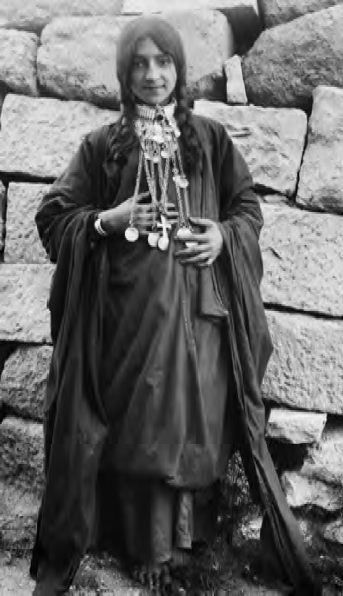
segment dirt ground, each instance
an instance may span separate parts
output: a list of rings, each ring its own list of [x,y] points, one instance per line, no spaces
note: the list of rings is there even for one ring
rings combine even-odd
[[[102,595],[129,596],[149,596],[147,592],[134,585],[123,573],[115,560],[108,556],[102,557],[86,557],[70,591],[71,596],[98,596]],[[184,596],[201,594],[208,596],[223,596],[228,594],[234,596],[277,596],[287,593],[280,589],[264,585],[256,578],[244,577],[244,569],[240,571],[235,561],[231,570],[226,569],[224,575],[220,574],[221,579],[219,587],[206,585],[206,579],[202,588],[195,589],[189,584],[184,588],[180,588],[179,595]],[[35,583],[29,578],[29,562],[28,558],[20,559],[12,557],[9,553],[0,555],[0,596],[31,596]],[[324,588],[324,596],[331,596],[343,594],[343,587],[331,585]],[[199,578],[195,583],[199,584]]]
[[[197,554],[189,565],[175,581],[176,596],[224,596],[228,594],[234,596],[278,596],[289,592],[274,584],[267,584],[260,572],[260,559],[259,534],[262,519],[258,508],[252,505],[245,480],[240,471],[240,467],[236,465],[235,475],[222,486],[223,494],[219,505],[218,528],[217,538],[204,551]],[[119,561],[107,553],[86,556],[77,574],[70,592],[71,596],[95,596],[104,595],[127,596],[148,596],[148,592],[143,590],[129,578]],[[34,584],[29,575],[29,559],[32,545],[34,521],[26,527],[20,520],[13,528],[10,541],[6,543],[2,540],[0,530],[0,596],[31,596]],[[323,551],[309,554],[323,580],[325,596],[343,595],[343,553],[341,549],[335,553]],[[235,487],[235,494],[232,493],[231,485]]]

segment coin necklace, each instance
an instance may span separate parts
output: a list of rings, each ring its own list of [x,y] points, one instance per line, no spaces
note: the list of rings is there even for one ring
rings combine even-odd
[[[172,177],[176,190],[178,214],[178,231],[176,235],[180,240],[184,233],[188,237],[192,235],[189,222],[188,182],[183,169],[180,149],[178,143],[180,132],[172,115],[168,118],[167,114],[170,109],[174,110],[174,106],[151,108],[147,106],[137,106],[137,117],[134,124],[135,130],[140,143],[139,161],[135,187],[130,216],[129,225],[125,232],[126,239],[130,242],[136,241],[139,236],[139,231],[134,225],[134,214],[140,187],[143,166],[152,202],[153,217],[152,228],[148,236],[148,242],[151,247],[158,247],[162,250],[167,250],[169,243],[168,229],[172,225],[168,222],[166,209],[167,201],[167,194],[170,172],[172,167]],[[158,201],[158,196],[156,176],[156,168],[161,195]],[[157,224],[156,217],[159,212],[161,223]],[[158,229],[162,227],[162,235]]]

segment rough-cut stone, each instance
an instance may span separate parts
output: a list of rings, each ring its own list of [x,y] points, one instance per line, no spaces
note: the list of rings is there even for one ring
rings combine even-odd
[[[151,596],[151,590],[139,588],[124,570],[120,570],[116,560],[111,556],[97,552],[96,555],[86,555],[81,562],[73,582],[70,592],[76,596],[95,596],[99,594],[106,596]],[[30,561],[26,558],[13,556],[9,553],[0,551],[0,560],[1,596],[32,596],[36,584],[29,576]],[[16,552],[30,553],[33,544],[32,540],[24,542],[16,540],[8,546]],[[246,589],[247,585],[250,596],[260,596],[259,587],[250,591],[249,584],[241,579],[240,584]],[[267,596],[279,596],[275,591],[269,592]]]
[[[116,73],[116,44],[121,31],[128,19],[122,18],[113,19],[77,17],[79,18],[58,18],[45,28],[42,34],[42,44],[39,49],[37,62],[38,76],[41,87],[58,97],[78,100],[85,100],[96,104],[110,107],[119,106],[120,100],[120,89]]]
[[[272,339],[274,346],[274,351],[268,365],[265,378],[262,387],[263,397],[267,400],[291,408],[343,415],[343,324],[339,322],[328,321],[302,316],[268,311],[267,316]]]
[[[269,28],[288,22],[307,14],[320,11],[342,3],[342,0],[260,0],[260,4],[265,26]]]
[[[311,213],[283,205],[263,205],[262,209],[265,222],[260,241],[264,263],[264,277],[262,283],[262,294],[265,302],[299,309],[338,316],[343,316],[343,250],[342,217],[335,215]]]
[[[224,0],[174,0],[171,6],[173,10],[192,11],[204,9],[204,8],[216,10],[223,12],[234,29],[235,38],[239,44],[250,42],[257,37],[261,29],[261,23],[259,15],[258,0],[231,0],[228,2]],[[124,0],[122,12],[124,14],[156,13],[169,12],[171,9],[164,0]]]
[[[39,498],[30,492],[24,492],[4,482],[0,482],[0,500],[1,504],[0,515],[0,533],[2,550],[11,549],[13,548],[27,551],[32,548],[36,527],[39,504]]]
[[[279,194],[263,194],[257,193],[260,201],[263,203],[274,205],[276,204],[280,205],[281,204],[285,204],[290,205],[290,199],[283,195]]]
[[[60,19],[54,22],[45,29],[42,36],[43,43],[38,52],[38,75],[41,86],[53,94],[70,99],[82,99],[102,105],[118,106],[120,101],[119,84],[116,77],[116,43],[121,30],[128,21],[128,16],[115,19]],[[194,88],[199,96],[199,84],[201,95],[213,97],[213,92],[224,81],[222,67],[226,59],[234,53],[234,43],[231,28],[223,15],[214,11],[203,10],[197,12],[169,13],[168,20],[179,32],[184,44],[188,69],[187,76],[191,92]]]
[[[289,506],[295,508],[306,506],[315,506],[329,512],[333,512],[338,511],[343,508],[343,502],[342,489],[339,487],[335,487],[315,479],[307,478],[296,472],[285,472],[282,476],[281,481]]]
[[[12,92],[35,96],[38,94],[37,83],[37,69],[36,65],[37,57],[37,48],[38,40],[36,34],[10,30],[0,29],[0,81],[5,84]]]
[[[83,0],[81,3],[80,0],[25,0],[1,0],[0,9],[0,26],[8,28],[21,29],[28,31],[34,31],[39,33],[47,23],[60,16],[87,16],[108,15],[115,16],[120,14],[123,0]]]
[[[4,260],[8,263],[44,263],[49,260],[39,238],[38,232],[34,220],[35,215],[38,206],[43,196],[49,189],[49,185],[41,184],[10,183],[8,191],[6,226],[6,239]]]
[[[20,416],[27,417],[39,421],[43,419],[43,408],[46,385],[52,352],[52,347],[48,346],[40,346],[38,347],[19,347],[6,361],[0,381],[0,397],[3,403],[7,405],[11,411]]]
[[[43,430],[42,425],[24,420],[8,417],[0,425],[0,450],[1,454],[0,465],[0,481],[1,481],[24,492],[28,491],[35,495],[39,494],[42,488],[44,471],[43,462]]]
[[[6,85],[0,82],[0,119],[1,117],[2,107],[7,93],[7,89]],[[1,124],[1,119],[0,122]]]
[[[206,99],[210,101],[215,101],[226,102],[226,85],[223,67],[218,65],[215,71],[205,75],[195,82],[189,82],[187,90],[189,95],[192,99],[194,101],[201,99]]]
[[[76,151],[83,137],[92,130],[103,125],[114,122],[119,117],[119,112],[103,110],[83,102],[67,102],[49,98],[42,98],[38,99],[8,94],[5,100],[2,113],[0,137],[0,172],[14,173],[43,178],[50,178],[59,176],[67,166],[72,156]]]
[[[322,482],[334,485],[340,487],[342,502],[342,510],[343,508],[343,468],[342,464],[343,460],[343,425],[338,425],[332,428],[327,428],[323,434],[322,440],[320,444],[310,448],[301,468],[300,473],[304,476],[316,479]]]
[[[253,106],[229,106],[225,104],[200,100],[195,103],[195,113],[209,117],[222,123],[246,160],[256,185],[290,196],[295,193],[298,173],[300,167],[307,127],[307,119],[305,114],[298,110],[290,110],[264,109]]]
[[[298,204],[317,210],[321,210],[343,214],[343,89],[319,86],[314,92],[313,96],[314,102],[309,127],[308,141],[300,173],[298,192],[296,200]]]
[[[241,63],[241,59],[239,55],[235,55],[226,61],[224,65],[224,70],[226,78],[226,100],[228,104],[234,105],[236,104],[245,105],[248,103],[245,88],[242,71]]]
[[[323,536],[326,541],[333,543],[338,544],[343,546],[343,520],[340,519],[336,521],[326,525],[323,532]]]
[[[307,15],[288,23],[263,32],[243,60],[242,65],[248,100],[256,105],[270,106],[310,108],[313,90],[319,85],[343,87],[343,6],[336,7]]]
[[[31,343],[50,343],[50,319],[47,304],[52,273],[55,268],[51,265],[13,265],[1,264],[0,269],[0,341],[13,341]]]
[[[6,197],[6,190],[4,186],[0,180],[0,253],[3,251],[4,247],[4,241],[5,221],[5,217],[6,203],[5,205]]]
[[[258,541],[260,537],[260,534],[263,520],[262,516],[258,513],[251,514],[253,515],[248,515],[247,519],[244,519],[238,527],[239,532],[244,540],[251,540]]]
[[[307,444],[319,442],[326,423],[327,418],[326,414],[311,412],[305,412],[279,408],[277,409],[272,409],[268,420],[267,433],[267,437],[283,442],[294,444]]]

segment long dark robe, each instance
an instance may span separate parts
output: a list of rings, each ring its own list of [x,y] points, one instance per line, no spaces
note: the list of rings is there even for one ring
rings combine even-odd
[[[133,194],[137,164],[132,158],[112,160],[109,153],[109,140],[114,128],[105,127],[86,137],[66,172],[55,183],[40,205],[36,220],[41,239],[52,261],[57,263],[49,301],[54,348],[47,388],[45,411],[45,448],[46,480],[31,567],[32,574],[36,576],[38,567],[45,560],[64,574],[66,587],[70,582],[81,558],[93,539],[98,499],[97,489],[102,457],[109,432],[109,426],[102,398],[100,374],[104,335],[103,325],[110,271],[107,239],[97,238],[92,226],[97,211],[119,203]],[[213,266],[198,273],[198,308],[200,317],[220,319],[225,327],[228,350],[229,392],[234,401],[237,445],[240,450],[253,497],[264,506],[265,516],[262,537],[270,547],[273,565],[283,580],[293,586],[297,595],[321,594],[308,560],[297,524],[287,504],[265,442],[265,413],[260,387],[272,348],[259,287],[263,272],[262,261],[258,242],[263,220],[258,201],[251,189],[252,181],[244,161],[221,125],[207,119],[194,116],[194,123],[203,147],[202,157],[190,177],[191,204],[199,207],[193,215],[213,219],[219,223],[224,239],[223,251]]]

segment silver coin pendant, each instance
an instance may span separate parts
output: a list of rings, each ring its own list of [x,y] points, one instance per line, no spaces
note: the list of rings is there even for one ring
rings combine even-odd
[[[139,234],[139,233],[138,229],[133,226],[129,226],[125,231],[125,236],[126,240],[130,242],[134,242],[138,240]]]
[[[160,237],[160,234],[157,232],[150,232],[148,236],[148,243],[150,247],[155,248],[157,247]]]
[[[168,249],[169,243],[169,238],[165,236],[161,236],[158,241],[158,247],[161,251],[165,251]]]
[[[180,228],[179,229],[176,234],[176,238],[179,240],[183,241],[190,240],[192,236],[192,233],[190,229],[184,226]]]

